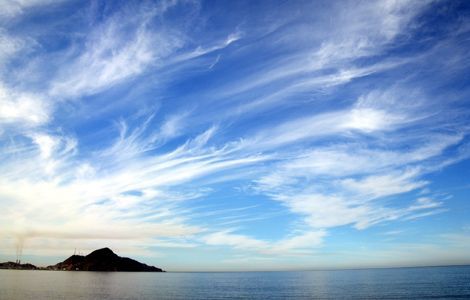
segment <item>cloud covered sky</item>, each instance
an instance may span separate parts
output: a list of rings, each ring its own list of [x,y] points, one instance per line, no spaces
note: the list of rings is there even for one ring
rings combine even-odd
[[[107,245],[121,255],[135,257],[169,270],[273,270],[454,264],[469,263],[470,235],[470,108],[469,95],[470,6],[464,1],[100,1],[7,0],[0,3],[0,260],[14,260],[17,255],[39,265],[51,264],[70,255],[76,249],[84,253]]]

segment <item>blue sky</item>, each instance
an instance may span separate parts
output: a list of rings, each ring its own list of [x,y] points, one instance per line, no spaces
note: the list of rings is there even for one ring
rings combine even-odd
[[[457,264],[470,263],[470,175],[469,4],[465,1],[102,1],[3,0],[0,9],[0,260],[12,260],[21,252],[23,259],[41,265],[51,264],[70,255],[76,249],[84,253],[107,245],[121,255],[134,257],[169,270],[280,270]]]

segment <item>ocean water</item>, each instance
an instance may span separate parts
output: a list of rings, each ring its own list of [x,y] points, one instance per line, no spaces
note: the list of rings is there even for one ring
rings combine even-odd
[[[470,266],[438,267],[325,271],[285,272],[245,272],[223,273],[133,273],[87,272],[38,271],[0,270],[0,299],[427,299],[455,299],[470,298]]]

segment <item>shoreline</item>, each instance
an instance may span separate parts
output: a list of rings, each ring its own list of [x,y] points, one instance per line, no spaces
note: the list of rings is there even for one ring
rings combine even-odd
[[[54,269],[46,267],[36,267],[35,269],[19,268],[10,268],[0,267],[0,271],[3,270],[34,271],[45,271],[68,272],[90,272],[113,273],[261,273],[290,272],[326,272],[349,271],[356,271],[379,270],[402,269],[414,269],[431,268],[470,267],[470,264],[458,264],[454,265],[442,265],[420,266],[410,266],[388,267],[375,267],[355,268],[333,269],[313,269],[291,270],[250,270],[242,271],[244,270],[230,271],[168,271],[162,270],[161,272],[147,271],[106,271],[84,270],[68,270]]]

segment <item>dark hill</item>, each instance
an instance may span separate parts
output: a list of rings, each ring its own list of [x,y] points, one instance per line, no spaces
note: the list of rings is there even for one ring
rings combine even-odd
[[[96,250],[86,256],[77,255],[73,255],[62,262],[52,266],[49,266],[48,269],[57,270],[66,270],[71,271],[75,270],[80,271],[118,271],[141,272],[163,272],[162,269],[144,264],[132,259],[118,256],[110,248],[105,248]]]

